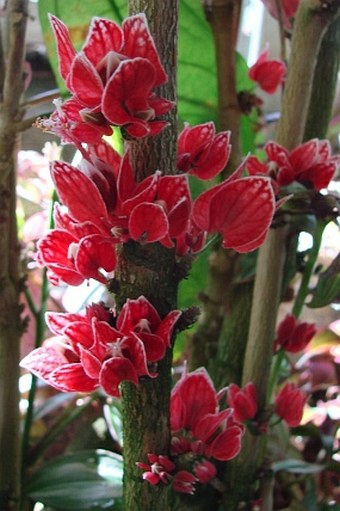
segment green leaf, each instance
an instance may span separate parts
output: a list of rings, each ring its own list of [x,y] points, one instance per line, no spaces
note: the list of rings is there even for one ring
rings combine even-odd
[[[311,301],[307,303],[308,307],[313,308],[323,307],[331,303],[339,303],[340,299],[340,253],[333,261],[328,268],[328,269],[320,274],[316,287],[313,291],[313,297]]]
[[[83,510],[95,508],[103,509],[114,506],[112,509],[119,509],[122,490],[123,463],[120,455],[104,450],[89,450],[55,457],[38,469],[29,480],[25,488],[26,496],[45,505],[62,510]]]
[[[238,52],[236,52],[236,88],[237,92],[244,91],[253,91],[256,87],[256,83],[249,78],[248,74],[249,68],[245,58]]]
[[[313,463],[308,463],[302,460],[292,459],[286,459],[278,462],[274,462],[272,466],[274,472],[283,471],[290,472],[298,474],[308,474],[319,473],[325,469],[325,465]]]
[[[209,24],[205,19],[201,3],[190,0],[181,0],[180,4],[179,25],[178,90],[179,105],[178,106],[180,119],[191,124],[198,124],[217,119],[217,96],[216,69],[214,48],[211,31]]]
[[[62,96],[66,95],[67,91],[63,81],[59,75],[58,60],[56,49],[55,39],[48,18],[48,13],[52,13],[62,20],[69,28],[70,36],[76,49],[79,50],[83,43],[86,37],[91,18],[95,16],[113,19],[120,23],[123,18],[127,15],[127,0],[97,0],[94,2],[89,2],[82,0],[39,0],[39,17],[45,43],[50,64],[54,74]]]

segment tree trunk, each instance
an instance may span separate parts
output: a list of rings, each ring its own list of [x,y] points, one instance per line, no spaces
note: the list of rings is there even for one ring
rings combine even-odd
[[[13,511],[17,509],[20,491],[19,414],[19,395],[18,391],[20,338],[23,330],[20,315],[19,295],[21,286],[19,272],[19,247],[17,237],[16,214],[16,171],[18,135],[16,123],[20,122],[23,113],[20,107],[20,100],[24,87],[24,73],[20,72],[24,56],[26,23],[27,17],[27,0],[8,0],[5,26],[1,27],[6,29],[6,41],[3,32],[0,39],[0,199],[0,411],[0,507],[2,511]]]
[[[124,511],[169,511],[173,509],[169,487],[162,484],[155,486],[143,481],[141,471],[136,465],[137,461],[147,462],[147,453],[168,454],[170,438],[169,415],[169,404],[171,385],[172,350],[170,348],[164,360],[160,361],[157,369],[158,375],[156,379],[141,378],[138,387],[127,382],[122,385],[124,442]],[[118,305],[122,306],[127,298],[136,298],[143,295],[152,303],[162,317],[175,308],[177,301],[178,273],[174,252],[156,244],[141,246],[134,242],[128,242],[121,250],[116,276],[119,282]],[[171,100],[176,100],[176,71],[178,2],[165,3],[161,0],[143,1],[132,0],[130,4],[130,13],[145,12],[153,36],[162,62],[170,80],[160,88],[160,94]],[[177,137],[176,114],[175,108],[169,115],[169,125],[159,136],[129,143],[133,164],[138,182],[159,168],[166,174],[174,174],[176,170],[176,151]]]

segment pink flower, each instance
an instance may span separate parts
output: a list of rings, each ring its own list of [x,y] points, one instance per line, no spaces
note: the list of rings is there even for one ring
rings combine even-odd
[[[281,389],[276,396],[275,401],[275,413],[282,419],[291,427],[295,427],[299,425],[301,421],[303,413],[303,409],[307,399],[306,395],[292,383],[286,383]]]
[[[156,373],[150,371],[149,366],[162,359],[170,342],[170,336],[175,323],[180,315],[180,311],[172,311],[162,321],[154,308],[143,296],[136,300],[128,300],[117,317],[115,327],[111,326],[108,321],[114,322],[110,314],[101,306],[93,305],[87,308],[85,315],[73,314],[47,313],[47,322],[52,332],[59,336],[47,345],[37,349],[22,360],[21,365],[60,391],[90,392],[101,386],[108,395],[119,396],[119,384],[123,381],[130,381],[137,385],[139,376],[155,377]]]
[[[268,142],[265,147],[268,159],[267,164],[263,164],[254,157],[248,159],[246,164],[248,171],[251,175],[267,174],[278,183],[279,186],[286,186],[295,181],[299,182],[308,188],[312,187],[318,191],[327,187],[335,172],[340,162],[340,156],[331,156],[331,148],[328,140],[323,140],[313,139],[295,148],[290,152],[280,145],[275,142]]]
[[[295,16],[299,6],[301,0],[281,0],[281,5],[283,13],[283,17],[284,27],[287,29],[291,28],[290,20]],[[262,0],[269,12],[274,18],[278,19],[278,15],[277,6],[276,0]]]
[[[286,351],[292,353],[296,353],[303,350],[308,344],[316,333],[316,329],[315,324],[304,322],[300,322],[294,315],[287,314],[285,318],[280,323],[277,330],[277,337],[274,343],[275,349],[283,348]]]
[[[255,417],[257,410],[256,387],[251,381],[242,388],[235,384],[230,384],[228,388],[228,403],[230,407],[234,410],[234,416],[237,421],[244,422]]]
[[[80,52],[76,53],[70,38],[67,27],[56,16],[49,16],[56,37],[60,71],[67,87],[73,95],[76,107],[78,120],[88,123],[96,129],[110,130],[110,124],[123,127],[129,137],[142,137],[159,133],[167,123],[158,119],[172,108],[174,103],[156,95],[152,89],[166,82],[167,77],[161,63],[144,15],[140,14],[126,18],[120,28],[115,22],[102,18],[93,18],[87,38]]]
[[[196,225],[205,232],[219,232],[222,236],[222,244],[224,248],[231,248],[242,253],[249,252],[257,248],[264,242],[275,211],[275,198],[270,180],[265,178],[255,176],[244,178],[240,177],[244,164],[235,173],[222,183],[201,194],[194,202],[192,217]]]
[[[241,438],[245,429],[239,423],[235,422],[231,409],[219,411],[217,394],[211,381],[205,369],[201,368],[191,373],[185,373],[172,390],[170,404],[170,422],[173,433],[172,445],[175,453],[179,454],[186,451],[202,455],[222,461],[226,461],[233,458],[239,453],[241,446]],[[190,441],[182,442],[183,436],[185,441],[190,434]]]
[[[213,122],[207,122],[207,123],[191,127],[186,122],[184,128],[178,138],[177,161],[177,168],[182,171],[194,175],[203,180],[212,178],[219,174],[225,166],[229,158],[231,147],[229,143],[230,137],[230,132],[221,132],[215,136],[215,128]]]
[[[270,94],[275,93],[277,89],[284,81],[285,76],[286,72],[286,65],[282,61],[278,60],[272,60],[268,59],[269,49],[265,49],[260,55],[258,59],[254,65],[250,67],[249,72],[249,77],[259,85],[261,89]]]

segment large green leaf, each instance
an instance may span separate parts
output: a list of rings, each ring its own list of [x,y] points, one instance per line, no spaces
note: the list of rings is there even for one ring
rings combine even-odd
[[[48,18],[48,13],[52,13],[62,20],[69,28],[70,36],[75,47],[78,51],[86,37],[91,18],[95,16],[113,19],[120,23],[123,18],[127,15],[127,0],[98,0],[94,1],[74,0],[39,0],[39,17],[45,43],[50,64],[57,81],[57,83],[62,95],[66,94],[66,89],[63,80],[59,75],[58,66],[58,61],[54,36]]]
[[[178,80],[179,114],[181,121],[187,121],[191,124],[197,124],[212,120],[217,121],[217,99],[216,68],[212,36],[210,27],[204,16],[201,2],[189,0],[180,0],[179,31]]]
[[[57,457],[46,463],[35,472],[28,482],[25,488],[25,495],[36,501],[60,510],[89,510],[95,508],[104,509],[109,507],[113,509],[119,509],[122,493],[122,486],[123,464],[121,456],[112,452],[103,450],[96,450],[92,451],[84,451]]]

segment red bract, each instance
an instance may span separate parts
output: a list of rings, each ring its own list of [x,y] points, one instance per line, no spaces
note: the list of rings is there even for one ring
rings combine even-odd
[[[283,19],[284,27],[289,29],[291,27],[290,20],[296,13],[300,3],[300,0],[280,0],[281,5],[283,13]],[[274,18],[278,19],[278,15],[277,4],[276,0],[262,0],[269,12]]]
[[[275,199],[272,187],[269,179],[258,177],[239,178],[241,169],[238,169],[230,178],[200,195],[193,204],[193,220],[198,227],[207,232],[219,232],[222,236],[223,240],[222,244],[224,248],[231,248],[242,253],[251,251],[259,247],[264,241],[272,220],[275,210]]]
[[[182,171],[194,175],[203,180],[212,178],[219,174],[225,166],[229,158],[231,147],[229,143],[230,137],[230,132],[221,132],[215,136],[215,127],[213,122],[208,122],[204,124],[192,127],[185,123],[185,127],[178,137],[177,162],[177,168]]]
[[[273,179],[276,180],[279,186],[286,186],[295,181],[300,183],[307,187],[311,187],[319,191],[320,190],[327,187],[335,172],[340,162],[340,156],[331,156],[331,147],[328,140],[323,140],[313,139],[299,146],[290,152],[280,145],[275,142],[268,142],[265,147],[268,159],[267,164],[262,164],[254,157],[247,159],[247,168],[250,174],[255,175],[266,173]]]
[[[275,93],[277,89],[284,81],[286,73],[286,66],[283,61],[277,60],[272,60],[268,59],[269,51],[268,49],[265,49],[260,55],[258,59],[254,65],[250,67],[249,72],[249,77],[259,85],[261,89],[270,94]]]
[[[275,413],[282,419],[291,427],[295,427],[299,425],[301,421],[303,413],[303,409],[307,399],[306,395],[292,383],[286,383],[281,389],[276,396],[275,401]]]
[[[83,121],[103,130],[110,130],[110,124],[124,126],[128,136],[138,138],[159,133],[167,123],[158,119],[172,108],[173,103],[155,95],[153,89],[166,81],[167,77],[161,63],[144,15],[140,14],[127,18],[120,28],[115,22],[101,18],[93,18],[87,38],[81,51],[76,53],[72,44],[67,27],[55,16],[50,17],[57,43],[60,72],[77,105],[77,116]]]
[[[274,342],[275,349],[283,348],[286,351],[292,353],[296,353],[303,350],[308,344],[316,333],[316,329],[315,324],[304,322],[300,322],[294,315],[287,314],[285,318],[281,322],[278,327],[276,340]]]
[[[143,296],[136,300],[128,300],[117,319],[115,328],[108,323],[110,316],[102,306],[94,305],[87,309],[85,315],[49,313],[46,318],[52,332],[59,336],[45,346],[35,350],[22,361],[21,365],[59,390],[65,391],[90,392],[101,385],[108,395],[119,396],[119,383],[128,380],[137,385],[139,376],[156,377],[155,373],[149,370],[148,365],[157,362],[164,356],[174,324],[180,315],[180,311],[172,311],[162,321],[152,306]]]
[[[228,388],[228,403],[230,407],[234,410],[234,415],[236,420],[242,422],[246,421],[249,419],[253,419],[257,412],[257,406],[256,389],[254,384],[250,382],[242,388],[235,384],[230,384]]]
[[[241,439],[244,429],[240,424],[235,422],[231,409],[219,411],[217,394],[206,370],[202,368],[190,373],[184,374],[172,391],[170,405],[170,422],[174,437],[172,441],[173,453],[178,454],[189,452],[210,457],[223,462],[233,458],[239,453],[241,446]]]

